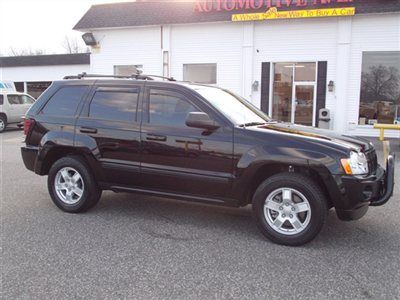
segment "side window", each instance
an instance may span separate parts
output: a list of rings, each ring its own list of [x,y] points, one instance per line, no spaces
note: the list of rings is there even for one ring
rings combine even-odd
[[[4,96],[2,95],[0,95],[0,105],[3,105],[4,101]]]
[[[89,110],[89,116],[90,118],[124,122],[131,122],[136,121],[136,115],[139,93],[139,89],[134,89],[120,90],[111,91],[103,90],[100,88],[95,94],[91,102]]]
[[[78,106],[81,100],[85,94],[88,88],[87,86],[68,86],[60,89],[54,94],[43,109],[41,113],[47,115],[70,117],[75,115]]]
[[[32,104],[34,103],[34,99],[26,95],[21,95],[21,104]]]
[[[187,100],[186,100],[184,96],[169,92],[153,89],[150,90],[149,107],[149,122],[152,124],[173,126],[182,127],[186,126],[185,122],[187,116],[189,112],[198,112],[200,111]]]
[[[14,95],[8,94],[7,96],[9,104],[14,105],[22,104],[21,102],[20,95]]]

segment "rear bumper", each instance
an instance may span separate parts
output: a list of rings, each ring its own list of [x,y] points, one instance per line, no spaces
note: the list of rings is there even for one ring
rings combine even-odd
[[[381,206],[388,202],[393,194],[394,186],[394,154],[389,155],[387,160],[386,171],[381,167],[379,166],[374,174],[366,177],[346,176],[341,176],[341,187],[345,195],[347,207],[336,207],[337,216],[342,220],[357,220],[364,216],[368,210],[368,206]]]
[[[24,164],[27,169],[31,171],[35,172],[35,166],[38,153],[38,147],[32,147],[26,146],[28,147],[21,147],[21,153]]]

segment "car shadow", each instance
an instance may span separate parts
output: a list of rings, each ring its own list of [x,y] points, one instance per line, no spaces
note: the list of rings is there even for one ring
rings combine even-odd
[[[24,128],[14,127],[6,127],[6,129],[2,132],[0,134],[3,133],[11,132],[22,131],[23,129]]]
[[[260,233],[253,219],[251,205],[241,208],[235,208],[203,204],[132,194],[105,192],[98,206],[89,213],[109,222],[115,222],[119,219],[129,218],[129,222],[134,222],[144,233],[156,238],[160,238],[181,241],[186,241],[206,239],[215,239],[215,233],[226,238],[231,235],[236,238],[241,238],[253,242],[271,243]],[[344,222],[337,218],[335,211],[331,209],[328,214],[326,223],[321,232],[313,242],[303,246],[303,248],[320,249],[336,249],[340,247],[367,247],[371,250],[376,249],[381,249],[390,238],[390,232],[377,222],[370,224],[371,220],[362,219],[358,221]],[[388,243],[387,247],[393,247],[392,243]]]

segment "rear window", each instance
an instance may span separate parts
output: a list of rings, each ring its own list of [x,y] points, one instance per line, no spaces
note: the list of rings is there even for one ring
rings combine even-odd
[[[4,101],[4,96],[2,95],[0,95],[0,105],[3,105]]]
[[[89,110],[89,117],[94,119],[98,119],[114,121],[127,122],[131,122],[136,120],[136,113],[138,101],[139,89],[132,89],[117,91],[110,91],[104,90],[103,92],[100,88],[95,94],[91,102]]]
[[[88,87],[86,86],[70,86],[66,87],[63,87],[56,92],[47,103],[41,112],[46,115],[53,115],[66,117],[70,117],[75,115],[78,106],[81,100],[87,91]]]

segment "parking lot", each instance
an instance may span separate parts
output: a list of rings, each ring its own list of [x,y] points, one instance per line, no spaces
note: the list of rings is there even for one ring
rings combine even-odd
[[[305,246],[297,248],[278,246],[264,239],[252,219],[250,207],[239,209],[217,207],[135,195],[105,192],[98,206],[86,214],[72,215],[61,212],[51,201],[47,191],[46,177],[40,177],[26,170],[21,159],[19,148],[23,140],[23,133],[18,130],[10,130],[0,135],[1,177],[1,195],[2,298],[136,298],[140,299],[157,298],[181,299],[186,298],[366,298],[400,298],[400,182],[398,174],[395,194],[391,201],[383,207],[371,208],[364,219],[353,222],[340,222],[334,212],[330,211],[327,224],[315,241]],[[397,158],[396,169],[400,172],[400,162]]]

